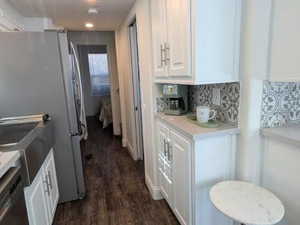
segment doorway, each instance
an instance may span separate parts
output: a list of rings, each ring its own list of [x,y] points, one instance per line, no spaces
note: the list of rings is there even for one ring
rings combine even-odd
[[[108,49],[106,45],[78,45],[78,49],[80,61],[82,72],[82,80],[85,104],[86,113],[87,117],[97,117],[102,123],[102,127],[105,128],[109,127],[113,122],[111,98],[111,70],[110,72]]]
[[[143,129],[142,116],[141,97],[140,80],[139,59],[138,45],[137,38],[137,24],[135,19],[131,25],[130,23],[129,30],[129,38],[130,42],[131,60],[132,76],[133,86],[133,98],[134,102],[135,122],[136,138],[137,154],[137,158],[141,160],[145,159],[144,158],[143,139]]]

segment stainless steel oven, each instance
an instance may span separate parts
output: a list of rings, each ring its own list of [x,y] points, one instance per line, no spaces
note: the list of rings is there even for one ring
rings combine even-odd
[[[0,180],[0,225],[29,225],[25,201],[24,192],[25,180],[25,176],[23,175],[21,167],[16,167],[10,169]]]

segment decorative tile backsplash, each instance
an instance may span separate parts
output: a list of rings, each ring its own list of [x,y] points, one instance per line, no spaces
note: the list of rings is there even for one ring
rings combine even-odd
[[[190,86],[189,91],[189,103],[190,111],[195,111],[197,106],[201,105],[205,105],[217,110],[217,119],[224,122],[228,122],[237,123],[238,121],[239,112],[240,90],[240,84],[236,82],[236,83],[215,84],[205,85]],[[221,102],[220,106],[212,104],[213,92],[213,88],[220,88]]]
[[[237,123],[238,121],[239,110],[240,92],[240,83],[227,83],[225,84],[215,84],[205,85],[189,86],[189,95],[188,97],[189,101],[188,103],[189,107],[189,111],[196,112],[196,106],[202,105],[209,106],[217,111],[217,119],[224,122],[228,122]],[[220,88],[221,105],[219,106],[212,104],[213,92],[213,88]],[[163,98],[157,98],[157,112],[163,112],[164,108],[164,102]]]
[[[300,123],[300,83],[292,83],[274,82],[264,81],[263,93],[262,110],[261,122],[261,126],[265,128],[272,127],[276,127],[283,126],[287,124],[296,123]]]

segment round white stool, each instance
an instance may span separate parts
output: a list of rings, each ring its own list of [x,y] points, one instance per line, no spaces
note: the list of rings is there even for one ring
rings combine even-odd
[[[213,186],[210,191],[210,198],[214,206],[225,215],[238,222],[242,224],[265,225],[273,225],[281,221],[283,217],[285,212],[284,207],[280,200],[271,192],[263,188],[251,183],[239,181],[224,181],[226,182],[221,182]]]

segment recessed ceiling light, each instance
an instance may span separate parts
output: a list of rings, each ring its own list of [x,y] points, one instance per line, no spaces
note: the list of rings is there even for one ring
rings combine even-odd
[[[98,14],[98,10],[95,8],[90,8],[88,11],[89,14]]]
[[[93,28],[94,26],[94,24],[90,23],[86,23],[85,26],[87,28]]]

